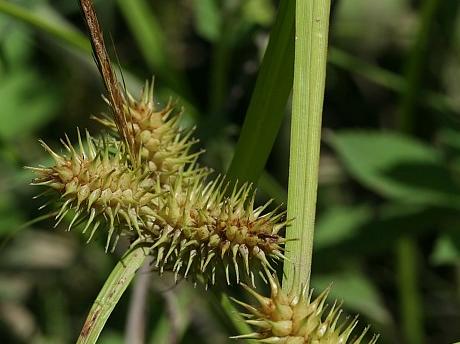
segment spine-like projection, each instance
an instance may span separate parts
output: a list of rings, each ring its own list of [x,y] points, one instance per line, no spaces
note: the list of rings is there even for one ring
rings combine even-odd
[[[115,141],[110,142],[94,140],[87,134],[85,150],[79,134],[80,146],[78,150],[74,149],[67,138],[67,143],[63,141],[67,154],[59,155],[42,142],[43,147],[47,150],[54,160],[56,165],[49,167],[30,168],[38,175],[31,184],[38,185],[45,185],[57,191],[60,196],[60,209],[56,216],[56,227],[68,213],[74,215],[68,227],[69,231],[74,225],[85,222],[84,232],[91,229],[88,241],[92,238],[97,229],[104,227],[108,230],[106,251],[114,237],[114,248],[121,234],[135,232],[137,237],[143,237],[141,228],[148,217],[153,215],[150,205],[155,196],[152,192],[156,181],[149,175],[138,169],[133,169],[126,159],[126,155],[121,145]]]
[[[269,276],[271,292],[271,297],[262,296],[246,285],[242,285],[258,302],[260,306],[256,307],[237,300],[233,300],[242,306],[248,312],[242,315],[247,318],[246,323],[257,328],[257,332],[239,336],[233,338],[256,339],[263,343],[282,344],[359,344],[363,342],[368,326],[359,336],[351,336],[357,324],[356,317],[348,321],[340,322],[341,313],[340,304],[335,303],[329,307],[325,304],[330,288],[323,291],[316,299],[312,299],[312,292],[308,292],[304,287],[300,294],[292,293],[286,293],[282,290],[275,276]],[[379,337],[375,335],[366,343],[375,344]]]
[[[167,182],[167,178],[179,172],[184,173],[193,171],[189,169],[185,171],[186,166],[194,163],[202,151],[190,153],[190,148],[199,141],[191,138],[194,129],[184,130],[180,129],[180,122],[182,115],[182,111],[178,111],[170,101],[164,108],[158,108],[155,104],[153,93],[153,84],[146,83],[139,100],[126,93],[123,98],[123,109],[125,115],[127,130],[133,139],[135,145],[135,149],[140,152],[139,156],[141,160],[140,164],[146,169],[159,174],[162,182]],[[95,118],[101,123],[110,129],[113,133],[117,133],[117,127],[115,121],[111,118],[106,116],[102,118]],[[194,171],[198,170],[196,167]]]
[[[168,193],[153,200],[156,211],[156,220],[148,224],[148,228],[160,237],[153,240],[152,250],[156,260],[155,264],[161,272],[165,269],[174,271],[178,275],[200,277],[205,285],[214,284],[216,271],[224,271],[228,285],[233,278],[238,284],[240,277],[249,278],[254,285],[254,273],[260,270],[273,269],[269,261],[284,259],[282,244],[284,240],[278,232],[287,225],[283,214],[275,210],[263,213],[268,204],[254,209],[254,194],[248,184],[234,189],[230,196],[226,196],[226,189],[223,185],[223,178],[207,183],[201,178],[195,178],[194,184],[183,187],[182,178],[178,178]],[[158,193],[162,189],[158,185]]]
[[[179,120],[170,103],[164,110],[155,110],[151,87],[147,86],[140,101],[135,101],[128,95],[124,103],[128,128],[129,141],[138,142],[139,160],[133,161],[132,149],[127,149],[126,143],[114,134],[102,140],[87,139],[86,150],[81,143],[78,152],[67,141],[64,145],[69,154],[61,156],[43,144],[55,161],[55,166],[34,168],[38,176],[33,183],[39,185],[47,185],[57,191],[62,202],[57,218],[58,223],[70,212],[74,214],[69,227],[80,222],[86,222],[84,232],[91,228],[90,240],[98,228],[108,228],[107,249],[113,237],[115,244],[121,234],[129,235],[132,241],[150,246],[156,265],[160,271],[173,271],[178,276],[190,277],[195,281],[199,280],[206,285],[214,284],[219,270],[225,275],[227,283],[248,279],[254,285],[254,277],[260,270],[273,269],[270,262],[284,258],[282,246],[285,240],[279,233],[286,225],[283,212],[274,211],[263,213],[269,204],[254,208],[254,191],[247,185],[236,188],[229,194],[223,177],[207,182],[208,171],[194,164],[198,153],[188,153],[195,140],[190,139],[190,132],[183,133],[179,126]],[[110,128],[117,127],[110,119],[102,119],[101,122]]]

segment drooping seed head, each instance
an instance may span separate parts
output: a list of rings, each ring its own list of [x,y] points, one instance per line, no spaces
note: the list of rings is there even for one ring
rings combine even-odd
[[[243,284],[246,291],[257,300],[259,306],[253,306],[240,301],[233,300],[245,309],[246,322],[250,325],[257,328],[256,332],[239,336],[233,338],[257,339],[260,343],[287,344],[359,344],[363,342],[368,327],[357,337],[351,335],[357,324],[357,317],[340,323],[341,305],[336,302],[329,308],[325,303],[331,287],[321,293],[316,299],[312,299],[312,292],[308,293],[304,287],[300,294],[292,293],[285,293],[281,288],[276,276],[268,275],[271,291],[270,297],[262,296],[253,289]],[[367,344],[375,344],[379,337],[375,334]]]

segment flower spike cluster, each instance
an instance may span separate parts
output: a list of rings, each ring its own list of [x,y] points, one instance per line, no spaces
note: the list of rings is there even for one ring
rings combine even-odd
[[[357,317],[344,322],[339,322],[342,311],[341,305],[336,302],[327,310],[326,300],[329,293],[330,287],[323,291],[316,299],[312,299],[312,292],[307,292],[306,287],[299,293],[284,293],[275,275],[267,274],[271,290],[271,297],[264,297],[251,288],[243,284],[241,285],[259,302],[259,308],[234,299],[233,300],[244,308],[248,312],[243,314],[248,324],[257,328],[257,332],[234,337],[242,339],[255,339],[262,343],[281,344],[356,344],[362,343],[368,327],[357,337],[350,337],[357,324]],[[368,344],[375,344],[378,339],[378,335],[374,335]]]
[[[83,222],[84,232],[89,231],[89,242],[97,230],[107,232],[106,250],[114,248],[120,236],[128,236],[131,242],[141,243],[149,247],[156,267],[160,272],[173,271],[176,276],[190,277],[194,281],[201,280],[206,286],[215,283],[217,273],[222,272],[228,284],[241,279],[251,280],[254,285],[254,277],[259,271],[272,270],[273,262],[284,259],[283,250],[284,239],[279,233],[287,224],[284,213],[276,209],[270,212],[264,212],[270,203],[260,207],[254,207],[254,191],[250,185],[235,186],[232,192],[228,192],[228,184],[223,176],[208,181],[209,171],[196,165],[196,159],[200,153],[190,152],[192,145],[197,141],[191,138],[192,131],[184,131],[179,127],[180,114],[170,102],[162,109],[157,109],[153,100],[153,87],[147,83],[139,101],[127,94],[122,98],[129,142],[134,142],[140,154],[133,155],[132,150],[117,133],[117,125],[110,117],[98,120],[110,129],[108,134],[99,139],[92,138],[87,132],[84,145],[78,132],[79,148],[75,149],[67,138],[63,143],[66,152],[61,156],[42,142],[43,146],[54,159],[54,166],[31,168],[37,175],[33,185],[44,185],[57,192],[60,203],[56,225],[60,223],[68,213],[72,215],[68,229]]]
[[[282,244],[285,240],[278,233],[287,223],[281,219],[285,215],[275,210],[262,214],[268,204],[254,209],[254,195],[249,184],[235,189],[230,196],[226,196],[223,177],[207,183],[201,178],[195,178],[193,185],[184,187],[182,178],[177,178],[168,193],[153,200],[156,210],[156,219],[148,224],[147,228],[161,238],[152,243],[152,251],[156,259],[155,265],[161,272],[166,269],[174,271],[177,277],[180,272],[186,277],[190,275],[201,276],[205,285],[215,283],[216,270],[223,267],[228,285],[233,278],[239,283],[240,276],[249,277],[254,285],[254,273],[261,267],[272,269],[270,261],[284,259]],[[156,192],[160,192],[162,186],[158,185]]]
[[[106,252],[110,245],[112,237],[115,237],[113,249],[124,230],[135,230],[138,236],[142,236],[141,225],[142,220],[151,213],[149,205],[155,196],[152,192],[155,181],[138,169],[132,169],[123,151],[123,146],[114,141],[106,142],[92,138],[87,132],[86,137],[86,150],[83,145],[79,134],[80,147],[78,151],[71,145],[69,140],[62,142],[68,154],[59,155],[43,142],[40,143],[54,159],[55,165],[51,167],[30,168],[38,175],[33,181],[32,185],[45,185],[57,191],[60,195],[61,206],[56,216],[56,227],[68,213],[74,213],[67,230],[70,230],[75,224],[85,222],[84,233],[91,227],[88,243],[98,228],[105,227],[108,231],[107,235]]]
[[[128,91],[123,97],[123,109],[127,123],[128,130],[137,150],[140,152],[139,156],[144,168],[161,175],[164,183],[167,177],[176,174],[180,172],[184,173],[184,167],[194,163],[199,155],[204,151],[200,151],[193,153],[189,152],[191,148],[198,140],[191,138],[195,128],[185,131],[181,130],[179,124],[182,115],[182,111],[177,111],[171,101],[163,109],[157,109],[154,102],[153,83],[147,82],[138,101]],[[117,134],[117,125],[113,118],[105,116],[94,118],[108,128],[113,134]],[[110,107],[110,102],[106,100]]]

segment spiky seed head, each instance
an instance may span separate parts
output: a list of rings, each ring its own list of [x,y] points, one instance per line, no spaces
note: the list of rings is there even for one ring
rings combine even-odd
[[[57,191],[60,196],[59,201],[61,205],[56,217],[56,226],[68,213],[72,213],[73,217],[68,228],[69,230],[77,223],[85,222],[84,232],[90,229],[89,242],[98,228],[106,227],[108,231],[106,250],[108,248],[112,238],[116,241],[122,232],[136,232],[136,236],[142,236],[142,223],[152,215],[148,206],[155,195],[151,192],[154,179],[137,169],[133,169],[126,159],[126,154],[123,150],[123,146],[109,139],[103,140],[95,140],[87,132],[85,149],[79,134],[80,147],[78,151],[71,145],[68,139],[63,144],[68,153],[61,155],[55,152],[42,141],[43,146],[54,159],[56,165],[49,167],[30,168],[38,175],[31,184],[38,185],[45,185]]]
[[[275,211],[261,214],[265,206],[254,209],[254,194],[249,185],[244,185],[236,189],[231,196],[227,196],[223,178],[218,178],[211,182],[205,183],[204,177],[196,177],[193,184],[184,184],[179,177],[171,186],[170,191],[152,201],[157,212],[155,221],[148,223],[148,230],[158,235],[159,239],[152,239],[151,253],[156,257],[155,264],[161,271],[172,270],[177,274],[195,279],[199,276],[206,285],[215,283],[216,273],[221,271],[225,274],[227,283],[234,281],[238,283],[240,279],[248,279],[253,283],[255,276],[259,270],[266,271],[273,269],[272,262],[284,258],[282,246],[285,240],[278,233],[286,224],[282,214]]]
[[[276,210],[264,213],[268,204],[254,209],[254,192],[250,185],[235,186],[231,195],[227,195],[223,177],[206,183],[206,173],[195,172],[185,176],[179,173],[162,181],[158,174],[132,167],[123,144],[115,140],[94,140],[87,134],[86,150],[81,143],[78,153],[69,143],[63,143],[68,153],[60,156],[43,143],[45,148],[55,160],[55,165],[51,167],[32,168],[38,175],[33,184],[46,185],[56,190],[61,197],[61,208],[56,218],[58,224],[70,210],[74,215],[68,229],[78,222],[86,222],[84,232],[92,227],[90,239],[98,228],[108,228],[107,249],[112,237],[125,233],[151,246],[151,252],[160,271],[173,271],[177,275],[203,281],[206,285],[215,283],[216,275],[219,271],[225,274],[227,282],[249,279],[254,284],[255,275],[260,271],[272,270],[273,261],[283,259],[283,238],[278,234],[286,224],[283,213]]]
[[[67,137],[64,146],[68,152],[64,155],[57,154],[43,143],[45,148],[55,160],[55,165],[51,167],[32,168],[38,175],[33,184],[46,185],[58,191],[62,204],[56,220],[58,224],[69,211],[74,213],[69,229],[78,222],[86,222],[84,231],[91,229],[90,240],[97,228],[108,227],[107,249],[113,236],[118,238],[120,234],[129,234],[135,239],[151,245],[151,252],[160,271],[170,270],[181,276],[203,281],[205,285],[214,284],[219,270],[224,272],[227,284],[247,277],[254,285],[255,274],[272,270],[273,261],[284,259],[283,250],[284,239],[279,235],[280,230],[287,225],[283,213],[276,209],[270,212],[264,212],[269,203],[261,207],[254,208],[254,192],[250,185],[235,186],[229,196],[223,177],[207,183],[208,171],[195,165],[197,155],[188,152],[195,141],[190,138],[191,132],[183,133],[179,126],[180,114],[176,113],[171,103],[161,110],[156,109],[153,98],[153,85],[147,84],[140,99],[136,100],[129,94],[122,95],[125,127],[129,140],[116,136],[118,125],[111,118],[99,119],[103,124],[112,129],[106,137],[97,141],[87,134],[85,149],[79,133],[79,150],[74,149]],[[141,154],[132,154],[133,147],[138,147]]]
[[[256,339],[262,343],[291,344],[359,344],[363,342],[368,327],[358,336],[352,336],[353,331],[357,324],[357,317],[340,323],[341,303],[334,302],[332,306],[326,306],[326,300],[331,287],[325,290],[316,298],[312,300],[312,292],[307,292],[305,287],[299,294],[293,293],[285,293],[281,288],[276,276],[268,274],[268,278],[271,291],[270,297],[265,297],[246,285],[242,284],[246,291],[256,299],[259,305],[256,307],[237,300],[233,300],[244,308],[248,324],[257,328],[257,332],[232,338]],[[379,337],[375,334],[367,344],[375,344]]]
[[[191,147],[198,141],[191,138],[194,129],[186,131],[182,130],[180,126],[180,122],[182,111],[178,111],[170,100],[164,108],[159,108],[155,103],[153,95],[153,83],[147,82],[139,99],[135,99],[131,94],[127,93],[123,99],[123,107],[128,128],[137,148],[140,152],[141,164],[150,170],[161,174],[163,181],[169,176],[174,173],[180,172],[184,173],[184,168],[189,164],[193,163],[202,152],[194,153],[190,152]],[[117,131],[117,126],[114,120],[108,116],[103,118],[96,118],[98,121],[115,132]]]

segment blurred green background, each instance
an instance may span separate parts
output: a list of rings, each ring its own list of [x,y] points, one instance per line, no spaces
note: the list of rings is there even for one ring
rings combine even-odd
[[[343,300],[347,314],[360,314],[362,328],[367,321],[381,336],[381,343],[452,343],[460,339],[460,6],[459,0],[336,0],[332,2],[329,60],[324,112],[317,225],[312,276],[313,288],[323,288],[333,281],[332,296]],[[37,141],[40,137],[55,148],[65,132],[75,139],[77,126],[97,134],[101,129],[89,116],[107,110],[100,96],[104,90],[91,56],[77,1],[30,0],[0,1],[0,343],[72,343],[78,335],[87,311],[124,247],[109,256],[103,252],[103,237],[88,244],[79,231],[65,232],[65,223],[54,230],[51,219],[41,219],[47,210],[38,210],[42,200],[32,199],[38,190],[27,185],[33,176],[22,167],[50,163]],[[94,0],[107,37],[110,54],[119,61],[128,89],[137,95],[144,80],[155,74],[156,94],[160,103],[175,98],[185,107],[186,125],[196,124],[200,145],[207,150],[200,161],[219,172],[228,169],[277,11],[278,2],[270,0]],[[145,338],[146,343],[226,343],[235,332],[218,305],[217,297],[182,282],[178,286],[154,273],[149,276]],[[289,103],[280,130],[259,184],[259,202],[271,198],[286,203],[289,148]],[[100,343],[123,343],[132,291],[128,289],[103,332]],[[269,123],[272,113],[265,114]]]

